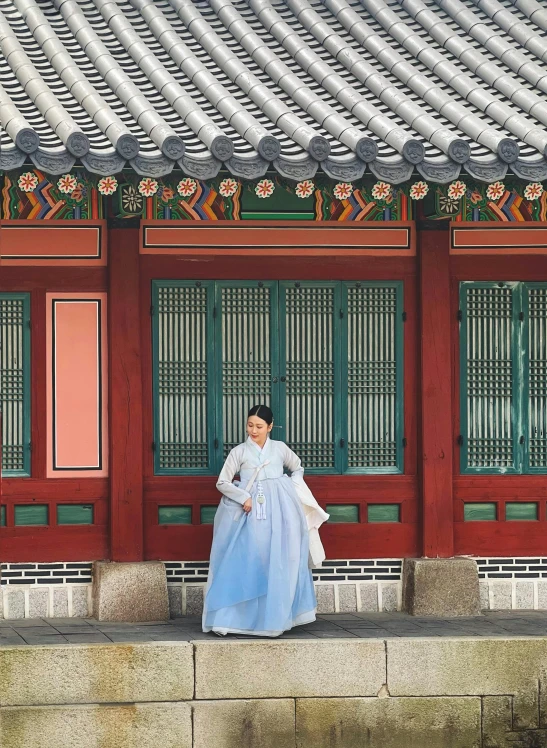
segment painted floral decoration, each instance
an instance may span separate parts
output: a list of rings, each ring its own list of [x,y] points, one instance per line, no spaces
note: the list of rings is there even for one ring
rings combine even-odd
[[[530,201],[540,198],[544,191],[543,187],[540,183],[536,182],[534,183],[529,183],[526,187],[524,191],[524,195],[526,199]]]
[[[158,181],[152,178],[148,177],[141,180],[138,186],[138,190],[140,194],[146,197],[150,197],[154,195],[158,190]]]
[[[113,194],[116,190],[118,185],[117,179],[112,176],[108,176],[100,179],[98,183],[98,190],[100,194],[108,196]]]
[[[224,197],[232,197],[236,193],[238,188],[238,184],[236,180],[231,178],[226,178],[221,181],[219,186],[219,190],[220,194]]]
[[[457,213],[460,207],[460,203],[459,199],[452,198],[448,196],[441,195],[439,198],[439,203],[441,211],[446,214],[452,214]]]
[[[62,193],[67,194],[71,194],[75,190],[77,185],[77,181],[75,177],[69,174],[64,174],[66,175],[62,175],[57,184],[58,188]]]
[[[295,193],[298,197],[303,199],[310,197],[313,193],[315,189],[315,183],[311,180],[302,180],[304,181],[298,182],[295,188]]]
[[[161,194],[161,198],[163,202],[168,202],[173,199],[174,195],[174,191],[171,187],[165,186],[162,189]]]
[[[475,205],[477,204],[483,199],[481,193],[476,190],[474,190],[471,194],[470,198],[471,202]]]
[[[465,194],[466,190],[466,186],[464,182],[460,180],[456,180],[449,185],[448,190],[448,195],[450,199],[456,200],[462,198]]]
[[[262,179],[256,186],[255,191],[256,195],[260,198],[265,198],[269,197],[273,194],[275,187],[273,181],[266,179]]]
[[[28,193],[33,191],[37,187],[38,183],[38,177],[32,172],[25,172],[19,177],[18,181],[18,185],[20,189],[24,192]]]
[[[309,180],[305,180],[296,184],[295,193],[298,197],[303,199],[309,197],[313,194],[315,187],[313,181]]]
[[[412,185],[409,192],[411,199],[416,200],[420,200],[424,198],[427,194],[429,190],[427,183],[423,181],[418,181]]]
[[[505,191],[505,187],[504,183],[498,181],[489,185],[486,192],[488,199],[493,200],[497,200],[502,197]]]
[[[71,198],[77,202],[81,202],[87,194],[87,191],[83,183],[77,183],[75,188],[71,194]]]
[[[391,194],[391,185],[382,181],[378,181],[380,182],[375,183],[372,189],[372,197],[377,200],[386,200]]]
[[[340,200],[344,200],[349,198],[353,192],[353,188],[351,184],[346,182],[340,182],[335,185],[334,191],[334,196]]]
[[[191,178],[185,178],[180,181],[177,186],[177,190],[179,194],[183,197],[189,197],[195,193],[197,189],[197,184],[195,180]]]
[[[137,193],[136,187],[132,184],[123,185],[121,192],[122,198],[122,205],[125,210],[130,213],[137,213],[143,210],[143,199],[141,195]]]

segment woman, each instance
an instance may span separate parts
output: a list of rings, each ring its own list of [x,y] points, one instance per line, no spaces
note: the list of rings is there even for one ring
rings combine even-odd
[[[260,405],[250,409],[247,422],[247,440],[230,451],[218,479],[217,487],[223,495],[214,519],[214,533],[203,615],[203,630],[223,635],[233,633],[276,637],[294,626],[314,621],[317,605],[310,566],[319,566],[325,557],[317,529],[329,516],[317,503],[304,482],[300,459],[284,443],[270,439],[274,416],[268,406]],[[289,469],[291,476],[284,475],[284,467]],[[237,473],[241,480],[232,482]]]

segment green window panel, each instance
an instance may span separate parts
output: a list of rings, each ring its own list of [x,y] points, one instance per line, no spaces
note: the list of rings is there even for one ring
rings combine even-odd
[[[94,509],[93,505],[75,504],[57,504],[57,525],[92,525],[94,522]]]
[[[191,506],[158,506],[158,524],[162,525],[173,524],[191,524],[192,520],[192,510]]]
[[[155,401],[155,474],[208,473],[212,470],[210,430],[212,411],[208,396],[214,362],[212,344],[212,318],[213,304],[211,284],[206,282],[185,283],[177,282],[171,283],[153,284],[153,344],[154,364],[153,377]]]
[[[217,410],[217,433],[222,433],[224,458],[230,450],[246,438],[245,425],[248,411],[252,405],[261,403],[271,406],[275,414],[277,402],[272,403],[272,360],[277,360],[276,334],[273,323],[277,310],[277,283],[256,283],[218,284],[216,308],[221,311],[216,316],[216,340],[220,342],[221,364],[216,372],[220,375],[218,391],[222,393],[222,407]]]
[[[200,520],[201,524],[213,524],[215,515],[218,507],[218,504],[213,506],[200,506]]]
[[[0,394],[2,414],[2,475],[7,476],[30,476],[30,294],[11,294],[1,293],[0,298]]]
[[[528,377],[527,406],[529,447],[528,456],[528,468],[530,472],[545,472],[547,468],[547,286],[531,285],[526,286],[527,294],[529,324],[528,329]]]
[[[348,469],[361,471],[367,469],[376,472],[396,472],[402,469],[402,430],[403,424],[402,393],[403,387],[402,372],[402,294],[399,285],[364,286],[358,284],[347,288],[348,327],[347,332],[347,397]]]
[[[228,450],[245,439],[245,420],[249,407],[260,402],[271,406],[276,417],[274,437],[284,440],[300,456],[307,472],[323,474],[360,473],[399,473],[403,471],[403,372],[402,283],[282,282],[154,281],[152,287],[155,474],[218,474]]]
[[[340,395],[338,382],[340,377],[340,333],[334,310],[341,306],[339,283],[296,283],[282,284],[282,315],[284,319],[282,349],[282,360],[285,370],[283,406],[284,416],[284,440],[300,457],[304,466],[308,469],[324,473],[341,472],[341,454],[335,443],[340,437]]]
[[[495,521],[497,518],[497,504],[494,502],[487,502],[485,503],[479,502],[464,503],[464,521]]]
[[[327,505],[326,510],[330,516],[328,522],[331,523],[359,523],[359,505],[349,505],[335,504],[333,505]]]
[[[508,502],[505,506],[505,516],[506,520],[521,521],[538,521],[538,504],[535,502]]]
[[[547,473],[547,283],[486,283],[466,282],[461,284],[460,301],[461,316],[460,341],[462,457],[462,473]]]
[[[6,525],[6,506],[4,505],[0,507],[0,526],[5,527]]]
[[[400,504],[369,504],[367,508],[367,518],[369,523],[385,522],[396,523],[400,522]]]
[[[49,509],[48,505],[30,504],[26,504],[22,505],[15,505],[14,510],[14,522],[15,526],[47,526],[49,523]]]

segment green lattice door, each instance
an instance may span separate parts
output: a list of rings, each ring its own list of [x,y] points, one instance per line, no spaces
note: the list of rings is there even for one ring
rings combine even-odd
[[[402,284],[394,283],[289,282],[157,282],[153,283],[153,322],[155,469],[158,474],[205,474],[218,472],[228,451],[245,438],[245,417],[250,406],[259,402],[271,405],[275,415],[274,437],[287,442],[301,457],[307,471],[318,473],[372,472],[402,472],[403,415],[402,402]]]
[[[153,282],[153,341],[155,422],[155,471],[159,474],[208,474],[214,470],[214,401],[210,391],[214,381],[215,359],[213,319],[214,307],[214,288],[212,282],[166,282]]]
[[[323,473],[341,472],[342,468],[340,401],[340,352],[341,336],[339,311],[341,307],[341,283],[312,283],[296,282],[281,284],[281,359],[282,363],[280,424],[282,428],[283,439],[301,458],[307,469]]]
[[[524,315],[528,329],[524,331],[525,342],[524,376],[525,380],[523,390],[528,448],[525,450],[524,472],[547,472],[547,284],[530,284],[523,284],[523,299]]]
[[[403,470],[403,334],[401,321],[403,316],[402,288],[400,284],[345,284],[343,302],[347,309],[347,320],[343,338],[347,343],[347,351],[342,357],[345,366],[342,375],[343,389],[342,398],[347,404],[344,414],[348,419],[343,429],[347,434],[347,455],[344,472],[358,472],[391,473]]]
[[[215,317],[216,321],[215,338],[215,349],[219,357],[216,369],[217,379],[216,388],[221,398],[220,406],[216,410],[217,421],[216,433],[222,435],[223,453],[224,458],[231,449],[246,438],[245,427],[248,410],[253,405],[262,403],[271,406],[275,414],[278,409],[278,376],[277,295],[277,282],[218,283],[216,290]]]
[[[30,476],[30,299],[28,294],[2,294],[0,296],[0,397],[2,413],[2,475],[7,476]]]
[[[546,436],[547,414],[547,372],[546,331],[547,284],[466,282],[461,284],[460,298],[461,322],[460,348],[462,449],[461,470],[466,473],[514,473],[547,472],[547,445]]]

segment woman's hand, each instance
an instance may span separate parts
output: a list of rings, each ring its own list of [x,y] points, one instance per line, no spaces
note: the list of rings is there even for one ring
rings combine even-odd
[[[252,499],[250,498],[244,502],[243,507],[244,511],[248,514],[252,509]]]

